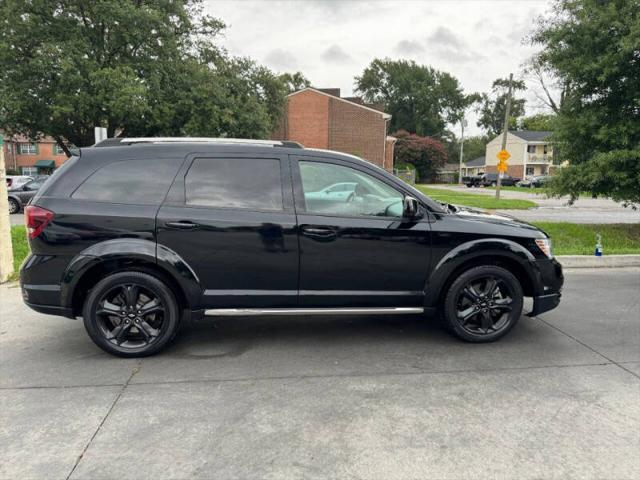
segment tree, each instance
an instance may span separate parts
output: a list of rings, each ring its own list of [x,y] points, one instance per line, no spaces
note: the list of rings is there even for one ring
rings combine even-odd
[[[277,122],[287,90],[284,82],[267,70],[248,59],[230,57],[215,41],[226,26],[219,20],[202,14],[202,0],[102,0],[98,2],[86,2],[82,0],[4,0],[0,5],[0,107],[0,127],[11,133],[23,133],[33,138],[42,134],[54,136],[62,146],[64,138],[78,146],[92,145],[94,126],[105,126],[110,137],[118,131],[122,135],[200,135],[266,137]]]
[[[360,76],[355,77],[356,90],[367,102],[381,104],[392,117],[390,124],[390,132],[401,129],[418,134],[440,137],[445,133],[447,124],[457,121],[460,115],[460,110],[465,108],[467,100],[457,79],[448,73],[439,71],[429,66],[419,65],[413,61],[382,59],[374,59]]]
[[[486,136],[482,135],[483,136],[477,136],[465,137],[464,142],[464,161],[466,162],[485,155],[486,149],[486,145],[490,139]],[[456,139],[453,142],[445,144],[447,149],[448,161],[450,163],[459,163],[460,145],[460,139]]]
[[[284,73],[279,76],[279,79],[284,83],[288,93],[292,93],[305,88],[311,86],[310,81],[300,72],[296,72],[292,74],[290,73]]]
[[[410,133],[404,130],[399,130],[392,135],[397,138],[394,150],[394,160],[395,164],[410,164],[414,166],[416,170],[418,180],[424,182],[432,180],[438,172],[447,162],[447,154],[443,145],[439,140],[429,137],[425,137]]]
[[[518,120],[518,124],[517,128],[520,130],[551,131],[553,132],[556,115],[550,114],[539,113],[531,116],[522,117]]]
[[[542,49],[535,60],[552,72],[569,89],[554,124],[555,152],[560,161],[569,161],[569,166],[562,169],[551,184],[552,191],[558,195],[569,195],[572,201],[583,191],[609,196],[616,200],[640,204],[640,47],[640,2],[620,0],[605,2],[597,0],[557,0],[549,17],[540,19],[531,41]]]
[[[508,91],[509,79],[498,78],[492,83],[492,92],[483,94],[478,109],[479,117],[477,125],[485,130],[489,136],[494,136],[499,134],[503,128]],[[525,98],[516,98],[516,93],[525,89],[525,82],[518,80],[513,80],[513,95],[510,113],[510,124],[515,126],[517,118],[523,116],[525,112],[524,106],[525,102]]]

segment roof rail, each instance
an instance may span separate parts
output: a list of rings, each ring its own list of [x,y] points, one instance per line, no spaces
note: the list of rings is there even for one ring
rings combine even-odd
[[[297,148],[304,148],[300,143],[291,141],[270,140],[250,139],[226,138],[198,137],[133,137],[119,138],[109,138],[95,145],[97,147],[104,147],[130,145],[146,143],[199,143],[224,144],[264,145],[265,146]]]

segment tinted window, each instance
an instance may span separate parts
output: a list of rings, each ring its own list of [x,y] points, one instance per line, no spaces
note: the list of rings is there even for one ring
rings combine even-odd
[[[173,159],[148,159],[116,162],[106,165],[95,172],[84,182],[78,188],[73,194],[72,198],[112,203],[150,205],[157,205],[161,203],[180,166],[180,162]]]
[[[367,174],[355,169],[334,164],[302,161],[299,163],[306,208],[307,212],[314,213],[344,216],[381,216],[402,217],[403,195],[383,182]]]
[[[186,203],[190,205],[261,210],[283,210],[283,200],[280,167],[280,161],[276,159],[220,158],[200,158],[194,160],[185,178],[186,198]]]

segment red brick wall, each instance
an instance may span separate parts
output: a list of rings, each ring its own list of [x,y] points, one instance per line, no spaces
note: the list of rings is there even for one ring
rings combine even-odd
[[[329,103],[330,97],[310,91],[306,91],[289,97],[287,108],[286,131],[286,139],[299,142],[306,147],[327,149],[329,146]]]
[[[395,144],[396,140],[388,139],[387,141],[386,139],[385,155],[384,168],[388,171],[393,172],[394,164],[394,152]]]
[[[386,138],[386,124],[384,118],[380,114],[337,99],[330,98],[329,130],[329,148],[335,150],[356,155],[377,165],[383,167],[384,159],[384,146]]]
[[[524,178],[524,165],[508,165],[506,173],[511,176],[522,179]],[[486,166],[485,173],[497,173],[497,166]]]
[[[4,145],[5,151],[5,158],[6,168],[12,170],[20,170],[20,167],[34,166],[38,160],[55,160],[56,167],[60,166],[68,159],[63,153],[62,155],[54,154],[54,147],[55,143],[47,142],[37,142],[38,147],[36,155],[24,155],[18,153],[18,143],[24,143],[22,142],[15,142],[5,141]]]

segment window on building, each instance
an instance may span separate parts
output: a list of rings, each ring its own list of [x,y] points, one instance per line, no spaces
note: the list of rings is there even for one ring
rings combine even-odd
[[[543,153],[546,155],[548,152],[548,145],[545,144],[543,147]]]
[[[111,163],[106,165],[95,172],[76,189],[72,196],[73,198],[99,202],[139,205],[157,205],[162,202],[179,168],[180,162],[173,159],[155,159],[153,160],[136,160]]]
[[[527,166],[526,170],[526,174],[527,176],[531,176],[534,175],[535,171],[535,167],[531,166]]]
[[[38,170],[37,167],[21,167],[21,168],[22,175],[33,176],[31,175],[36,175],[38,174]]]
[[[53,151],[54,155],[65,155],[65,153],[63,149],[56,143],[55,145],[54,143]]]
[[[356,169],[329,163],[309,162],[303,161],[299,163],[306,208],[307,212],[340,216],[373,216],[402,217],[403,195],[391,187],[377,179]]]
[[[18,154],[25,155],[36,155],[38,151],[37,145],[34,143],[19,143],[18,146]]]
[[[185,178],[186,204],[196,206],[276,211],[283,209],[283,200],[280,161],[276,159],[225,158],[199,158],[194,160]]]
[[[527,152],[530,153],[536,153],[536,146],[534,145],[528,145],[527,148]]]

